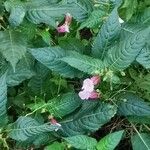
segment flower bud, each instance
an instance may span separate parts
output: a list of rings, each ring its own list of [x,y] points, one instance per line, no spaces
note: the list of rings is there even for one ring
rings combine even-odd
[[[91,78],[91,82],[92,81],[94,85],[98,85],[100,82],[100,76],[96,75],[98,76],[94,76]]]
[[[90,93],[90,97],[88,98],[95,99],[96,99],[100,97],[99,93],[95,91],[94,91]]]

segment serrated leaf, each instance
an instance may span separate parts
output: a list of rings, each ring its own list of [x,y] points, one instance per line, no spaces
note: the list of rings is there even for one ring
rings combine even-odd
[[[70,1],[63,3],[58,3],[58,0],[51,1],[45,0],[34,0],[27,2],[23,2],[17,1],[15,2],[12,0],[9,1],[5,2],[5,6],[8,12],[9,10],[10,14],[9,21],[10,19],[11,24],[18,25],[21,23],[26,13],[26,17],[32,22],[36,24],[43,23],[45,23],[53,26],[56,27],[56,22],[59,18],[64,16],[66,13],[70,13],[77,21],[82,21],[87,17],[89,10],[88,12],[88,8],[84,7],[83,4],[77,1],[70,2]]]
[[[119,143],[122,137],[124,131],[119,131],[117,132],[111,133],[107,135],[98,142],[97,146],[97,150],[114,150],[115,148]]]
[[[81,41],[81,40],[74,38],[67,37],[69,38],[61,39],[59,41],[59,46],[64,49],[68,51],[75,51],[81,53],[83,53],[85,49],[85,47]]]
[[[15,70],[16,65],[21,58],[25,55],[26,51],[26,46],[27,44],[26,39],[20,32],[14,31],[8,30],[10,31],[1,31],[0,34],[0,51],[7,60],[8,61],[10,62],[14,70]]]
[[[35,76],[32,77],[28,84],[28,85],[33,92],[37,95],[39,95],[43,94],[44,90],[45,82],[45,80],[48,74],[49,70],[49,69],[42,64],[38,62],[35,66],[36,73]]]
[[[150,87],[149,89],[150,85],[150,74],[149,73],[147,74],[142,76],[136,80],[136,83],[138,87],[139,88],[147,92],[148,93],[150,93]]]
[[[66,93],[59,97],[48,101],[47,106],[47,110],[56,117],[62,117],[66,115],[71,113],[72,112],[80,106],[82,102],[78,96],[77,94],[73,93]]]
[[[150,69],[150,49],[147,44],[141,51],[139,55],[137,56],[136,61],[140,63],[141,65],[147,69]]]
[[[76,3],[79,3],[81,5],[79,6],[83,8],[82,9],[86,10],[89,15],[93,10],[94,8],[94,2],[90,0],[75,0],[75,4]],[[68,0],[68,1],[69,1],[70,0]],[[74,1],[74,0],[73,0],[73,1]]]
[[[56,140],[55,136],[54,138],[50,132],[50,134],[48,133],[43,133],[36,136],[33,136],[29,138],[25,141],[16,141],[16,148],[27,149],[31,147],[33,145],[34,145],[34,149],[35,147],[36,149],[41,147],[42,146],[46,145],[51,142],[55,141]]]
[[[56,129],[60,128],[59,126],[55,125],[50,125],[49,123],[41,124],[35,120],[30,117],[19,117],[17,121],[14,123],[13,128],[13,130],[12,128],[9,134],[9,137],[18,141],[25,141],[29,139],[27,138],[31,138],[33,136],[38,135],[42,133],[53,131]]]
[[[130,122],[142,124],[150,124],[150,117],[148,116],[145,117],[141,116],[128,116],[127,118]]]
[[[45,133],[44,133],[42,134],[41,134],[35,137],[35,141],[34,139],[33,144],[38,148],[42,146],[40,145],[45,145],[46,144],[50,141],[50,137],[49,134]]]
[[[62,130],[59,130],[60,134],[62,134],[66,136],[71,136],[83,134],[87,134],[87,133],[96,131],[97,130],[103,125],[106,123],[115,115],[116,111],[116,107],[115,107],[111,105],[102,103],[98,103],[95,107],[91,109],[87,112],[88,111],[83,112],[84,111],[83,109],[82,114],[80,115],[76,114],[79,116],[77,118],[76,115],[69,118],[61,122],[62,128]]]
[[[14,2],[10,0],[11,1],[7,1],[4,3],[6,10],[10,12],[10,15],[8,20],[9,20],[10,25],[15,26],[19,26],[22,22],[25,16],[26,11],[24,6],[22,5],[24,4],[19,1]]]
[[[144,10],[139,13],[135,14],[136,15],[132,17],[130,21],[131,22],[140,23],[149,25],[150,21],[150,15],[149,10],[150,12],[150,7],[146,7]]]
[[[64,138],[66,141],[74,147],[78,149],[85,150],[89,150],[87,149],[91,150],[94,149],[97,143],[96,139],[83,135],[79,135],[75,136]]]
[[[123,93],[117,97],[118,101],[119,101],[118,108],[118,112],[120,115],[129,116],[150,116],[150,105],[149,107],[148,103],[144,102],[144,100],[136,95],[128,92],[127,93]]]
[[[131,137],[132,146],[133,150],[150,150],[150,134],[144,133],[140,133],[140,136],[137,134]]]
[[[137,0],[130,1],[128,0],[124,0],[122,6],[121,6],[119,11],[120,13],[124,18],[125,19],[128,21],[130,19],[134,13],[138,5],[138,4]]]
[[[98,59],[93,58],[85,55],[80,54],[76,52],[71,52],[69,56],[62,58],[61,60],[67,63],[71,66],[81,71],[89,74],[93,74],[98,71],[102,71],[100,70],[104,69],[104,66],[102,61]]]
[[[15,26],[19,26],[22,22],[24,18],[25,14],[26,13],[24,8],[22,7],[15,7],[17,8],[12,8],[11,13],[11,15],[9,17],[9,21],[10,25]]]
[[[102,26],[95,40],[94,41],[92,49],[92,52],[94,56],[99,58],[104,59],[105,56],[108,49],[108,47],[112,41],[116,40],[116,37],[117,39],[121,29],[121,26],[119,22],[119,18],[117,10],[117,8],[114,8],[114,9],[111,13],[107,20],[106,21]]]
[[[61,61],[60,59],[66,56],[66,51],[62,49],[59,47],[47,47],[43,48],[40,48],[30,49],[31,54],[40,62],[47,67],[53,71],[58,73],[63,76],[72,78],[76,76],[78,76],[79,73],[80,72],[75,69],[71,67],[66,63]]]
[[[23,35],[24,34],[28,40],[32,40],[36,35],[37,33],[36,29],[37,31],[37,25],[34,24],[26,20],[18,27],[18,31],[19,29]]]
[[[6,77],[6,73],[4,74],[0,77],[0,126],[4,124],[5,124],[6,120],[5,117],[6,119],[6,110],[7,96],[7,90]]]
[[[51,115],[52,113],[54,117],[58,117],[61,118],[69,114],[75,110],[80,106],[82,102],[78,96],[77,94],[69,92],[69,93],[64,94],[61,96],[55,98],[48,101],[47,103],[42,101],[40,102],[34,103],[36,104],[30,104],[26,106],[31,109],[33,111],[38,110],[42,110],[40,111],[44,110],[50,113]]]
[[[11,66],[8,66],[7,82],[7,85],[10,86],[14,86],[18,85],[24,81],[24,80],[29,79],[34,75],[35,75],[35,73],[33,69],[33,65],[34,63],[33,58],[29,55],[25,55],[24,58],[22,58],[16,66],[15,73],[13,70]]]
[[[106,66],[113,70],[123,70],[127,68],[136,58],[139,53],[144,46],[147,38],[148,38],[149,34],[149,28],[145,28],[147,29],[138,32],[129,36],[129,37],[124,38],[124,40],[117,44],[109,50],[107,55],[104,61],[105,61]]]
[[[87,28],[92,28],[96,27],[102,23],[103,22],[103,18],[107,15],[106,14],[103,10],[94,10],[90,15],[88,19],[83,22],[82,23],[79,28],[80,29],[82,29],[86,27]]]
[[[55,27],[56,27],[56,19],[61,17],[65,15],[66,13],[70,13],[77,21],[82,21],[87,17],[88,11],[82,7],[82,5],[76,1],[74,2],[69,2],[66,4],[53,4],[55,5],[50,4],[46,5],[36,6],[33,5],[33,7],[29,6],[27,6],[28,12],[27,10],[27,15],[28,19],[34,23],[38,24],[43,22],[51,25]]]

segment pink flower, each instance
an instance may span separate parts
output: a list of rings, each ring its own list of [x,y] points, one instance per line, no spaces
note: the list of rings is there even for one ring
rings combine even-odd
[[[84,80],[83,83],[82,90],[83,90],[91,92],[94,90],[94,85],[92,80],[88,78]]]
[[[63,33],[68,32],[69,34],[69,26],[66,24],[61,25],[63,26],[57,27],[57,31],[60,33]]]
[[[99,93],[95,91],[90,92],[88,91],[82,90],[84,91],[80,91],[79,93],[79,97],[83,100],[86,99],[87,100],[91,98],[91,99],[95,99],[99,98]]]
[[[51,124],[56,125],[58,126],[58,128],[54,130],[56,131],[59,129],[60,126],[61,128],[61,124],[58,123],[57,120],[56,120],[51,116],[47,117],[50,119]]]
[[[88,78],[83,81],[83,85],[81,89],[83,90],[79,92],[79,97],[84,100],[85,99],[90,99],[88,98],[94,99],[99,98],[99,93],[94,90],[94,86],[100,83],[100,77],[98,76],[93,76],[93,77],[89,79],[90,78]]]
[[[93,76],[90,80],[92,81],[94,85],[96,85],[100,83],[100,76]]]
[[[69,27],[71,23],[72,19],[72,17],[68,12],[65,17],[65,23],[62,25],[58,27],[57,26],[57,31],[60,33],[67,33],[65,32],[69,33]]]

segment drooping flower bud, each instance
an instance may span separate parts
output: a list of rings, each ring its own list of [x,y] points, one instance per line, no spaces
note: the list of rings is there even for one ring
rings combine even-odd
[[[100,76],[96,75],[98,76],[94,76],[91,78],[91,82],[92,81],[94,85],[98,85],[100,82]]]
[[[58,123],[56,119],[52,118],[54,117],[50,115],[49,117],[48,117],[51,123],[51,124],[59,126],[58,127],[58,128],[54,130],[57,131],[61,126],[62,125]]]
[[[90,93],[90,97],[88,98],[95,99],[96,99],[100,97],[100,94],[98,92],[94,91]]]

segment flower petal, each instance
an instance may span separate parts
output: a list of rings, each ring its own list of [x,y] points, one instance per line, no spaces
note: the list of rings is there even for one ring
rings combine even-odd
[[[83,84],[82,89],[86,91],[91,92],[94,90],[94,85],[91,79],[87,78],[89,79],[85,79],[83,82]]]
[[[69,26],[66,24],[61,25],[63,26],[57,27],[57,31],[60,33],[70,32],[69,31]]]
[[[79,96],[82,100],[89,99],[90,95],[91,95],[90,92],[83,90],[84,91],[80,91],[78,95],[79,95]]]

